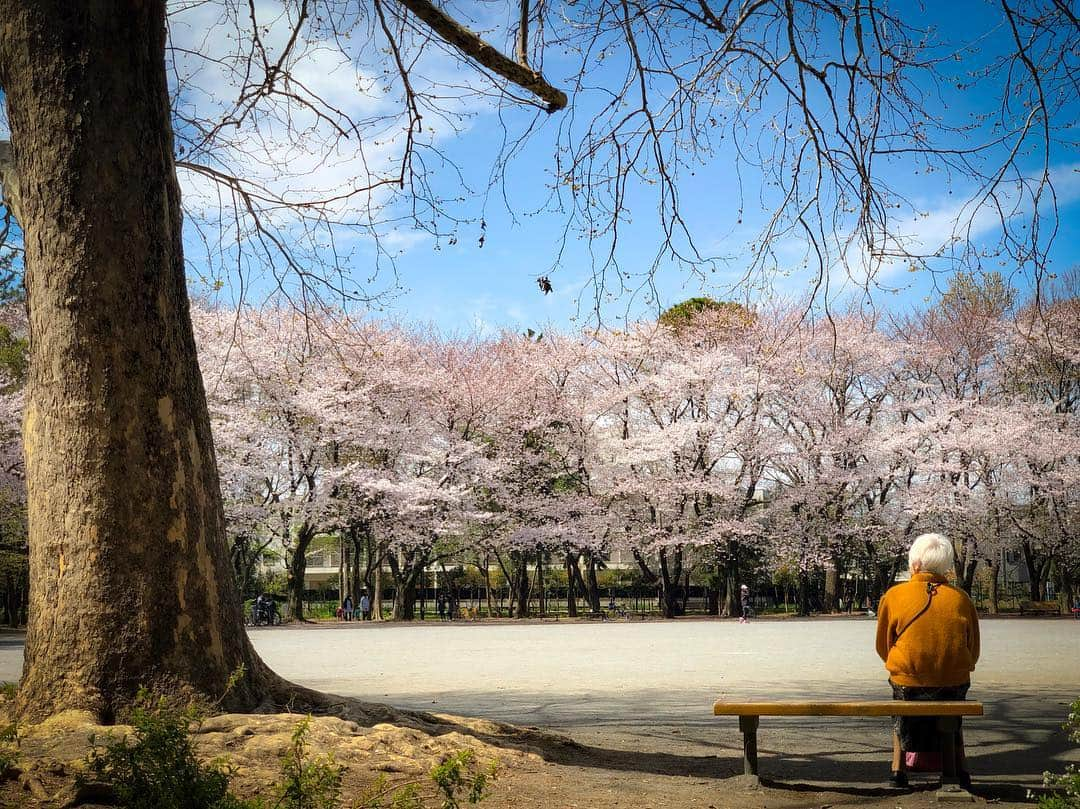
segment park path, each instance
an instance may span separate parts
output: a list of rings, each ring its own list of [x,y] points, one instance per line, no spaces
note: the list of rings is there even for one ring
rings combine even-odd
[[[711,717],[711,703],[718,697],[800,698],[880,698],[889,696],[885,672],[874,650],[875,620],[858,618],[763,619],[744,626],[730,620],[492,624],[342,625],[252,632],[257,649],[274,669],[290,679],[327,691],[423,710],[478,716],[561,731],[602,750],[648,752],[663,771],[700,775],[715,772],[717,755],[725,766],[737,766],[741,741],[735,721]],[[1024,788],[1041,783],[1042,772],[1080,759],[1060,729],[1069,701],[1080,695],[1080,620],[993,619],[982,621],[983,650],[970,695],[987,703],[988,717],[967,722],[966,736],[975,771],[985,779]],[[764,720],[759,738],[763,767],[786,779],[823,786],[839,781],[880,784],[889,741],[887,721],[805,718]]]
[[[763,619],[744,626],[729,620],[508,623],[338,624],[251,630],[252,641],[267,663],[286,678],[318,689],[414,709],[478,716],[561,731],[601,750],[647,752],[664,771],[699,775],[737,764],[740,740],[735,723],[709,715],[715,698],[763,697],[880,698],[888,695],[885,672],[873,649],[875,624],[872,618],[857,618]],[[983,779],[1024,786],[1038,784],[1045,769],[1059,770],[1080,758],[1059,729],[1069,700],[1080,696],[1080,621],[1044,619],[989,619],[982,622],[983,652],[970,695],[987,703],[988,717],[968,721],[965,733],[975,772]],[[888,724],[869,720],[823,719],[763,720],[760,738],[763,771],[810,784],[838,781],[880,783],[888,740]],[[16,679],[21,662],[21,641],[11,635],[0,637],[0,679]]]

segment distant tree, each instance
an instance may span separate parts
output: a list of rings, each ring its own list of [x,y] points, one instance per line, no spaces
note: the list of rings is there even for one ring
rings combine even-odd
[[[26,297],[21,269],[16,266],[16,255],[12,250],[0,254],[0,306],[13,302],[25,303]]]
[[[708,297],[693,297],[668,308],[659,316],[658,321],[677,333],[682,333],[694,325],[703,329],[730,330],[745,328],[753,322],[754,314],[746,307],[740,303],[727,301],[717,301]]]

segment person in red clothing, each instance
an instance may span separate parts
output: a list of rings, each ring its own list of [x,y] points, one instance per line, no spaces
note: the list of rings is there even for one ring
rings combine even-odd
[[[948,584],[946,576],[953,569],[954,553],[952,543],[943,535],[932,533],[917,537],[909,552],[910,581],[892,586],[878,604],[876,648],[888,671],[895,700],[965,700],[980,649],[978,617],[973,604],[965,592]],[[905,717],[895,719],[891,784],[902,787],[907,785],[905,752],[940,752],[940,741],[933,718]],[[970,779],[965,767],[962,737],[957,733],[957,768],[962,784],[969,785]]]

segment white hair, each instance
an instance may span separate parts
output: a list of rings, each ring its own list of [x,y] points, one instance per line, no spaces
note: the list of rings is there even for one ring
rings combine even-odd
[[[954,549],[950,540],[942,534],[936,533],[928,533],[919,536],[914,540],[909,551],[909,567],[913,572],[917,563],[920,572],[929,572],[944,577],[952,569],[954,560]]]

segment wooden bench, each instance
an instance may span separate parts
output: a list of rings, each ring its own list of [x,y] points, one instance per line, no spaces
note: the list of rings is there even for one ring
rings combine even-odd
[[[983,703],[967,701],[913,701],[880,700],[849,702],[808,702],[790,701],[744,702],[716,701],[713,712],[717,716],[737,716],[743,737],[743,775],[758,779],[757,733],[760,716],[841,716],[874,717],[912,716],[937,717],[939,730],[942,735],[942,780],[943,790],[968,794],[959,789],[955,758],[955,734],[959,727],[959,716],[983,716]]]
[[[1021,615],[1028,614],[1041,615],[1039,614],[1059,615],[1061,612],[1061,607],[1057,601],[1021,601],[1019,607],[1019,611]]]

